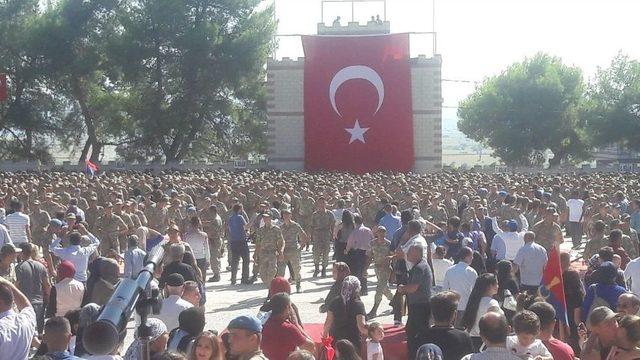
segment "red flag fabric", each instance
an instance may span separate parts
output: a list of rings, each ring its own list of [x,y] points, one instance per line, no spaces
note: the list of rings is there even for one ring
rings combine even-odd
[[[331,170],[361,173],[377,171],[411,171],[414,164],[413,127],[409,54],[409,34],[392,34],[369,36],[302,36],[305,55],[304,81],[305,151],[305,168],[309,171]]]
[[[8,93],[7,78],[6,74],[0,74],[0,102],[5,102],[8,98]]]
[[[550,251],[548,255],[548,261],[544,269],[542,283],[540,287],[540,294],[545,297],[547,302],[554,306],[556,313],[556,318],[564,324],[568,324],[566,301],[564,287],[563,276],[559,251],[555,245]]]

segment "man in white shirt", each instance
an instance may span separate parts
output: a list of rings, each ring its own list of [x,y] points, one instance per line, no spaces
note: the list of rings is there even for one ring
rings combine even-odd
[[[166,297],[162,302],[161,312],[155,317],[163,321],[167,327],[169,329],[173,330],[179,326],[179,314],[185,309],[193,307],[191,303],[181,298],[184,291],[184,285],[185,281],[183,276],[177,273],[173,273],[167,277],[167,281],[165,287]]]
[[[525,243],[518,251],[514,260],[514,264],[515,270],[519,269],[520,273],[521,285],[520,289],[523,291],[528,291],[532,294],[536,294],[541,283],[543,275],[544,268],[548,260],[547,253],[543,247],[535,242],[535,233],[531,232],[527,232],[524,236]]]
[[[567,200],[568,216],[568,232],[572,239],[573,247],[576,248],[581,245],[582,237],[582,227],[581,223],[583,215],[584,200],[580,199],[578,191],[573,191],[569,200]]]
[[[636,296],[640,296],[640,257],[629,262],[626,267],[624,271],[624,275],[625,281],[629,284],[630,282],[629,288]]]
[[[0,225],[0,247],[4,246],[6,244],[13,244],[8,230],[5,225],[1,224]]]
[[[60,244],[63,238],[57,237],[49,246],[49,251],[61,259],[70,261],[75,266],[76,272],[74,278],[76,280],[84,283],[87,279],[87,273],[88,261],[91,256],[97,249],[100,243],[100,241],[92,234],[88,232],[82,223],[77,225],[78,232],[72,232],[69,237],[70,246],[63,248]],[[81,244],[83,237],[84,234],[89,241],[88,246],[82,246]]]
[[[518,222],[514,219],[508,221],[507,225],[508,231],[504,231],[498,226],[496,217],[492,218],[492,224],[493,230],[500,238],[504,243],[504,258],[500,259],[500,252],[495,256],[499,260],[505,259],[510,261],[514,260],[517,252],[524,244],[524,235],[528,230],[528,223],[525,217],[521,214],[519,218],[522,225],[522,231],[518,232]],[[492,251],[494,247],[492,243]]]
[[[31,241],[30,220],[29,216],[22,212],[23,204],[17,200],[11,200],[10,206],[14,211],[13,213],[6,216],[5,223],[9,232],[12,241],[16,244],[18,244]]]
[[[460,295],[460,301],[458,302],[457,313],[457,319],[458,325],[462,318],[473,287],[478,276],[477,272],[470,266],[473,259],[473,252],[471,248],[464,246],[459,252],[460,262],[452,266],[446,271],[443,282],[443,289],[448,290],[452,290],[456,292]]]
[[[396,254],[401,258],[405,260],[409,250],[412,246],[418,246],[422,247],[423,251],[423,259],[427,262],[430,252],[426,239],[421,235],[422,227],[421,223],[416,220],[410,220],[407,225],[407,233],[410,239],[405,243],[399,246],[400,251],[396,250]],[[410,270],[416,264],[411,264],[408,260],[407,262],[407,269]]]
[[[436,293],[445,290],[441,287],[443,286],[444,278],[446,271],[454,264],[451,260],[443,258],[446,253],[446,249],[442,246],[438,246],[434,252],[434,256],[432,260],[434,275],[435,287],[433,291]]]
[[[33,338],[36,334],[36,315],[26,296],[10,282],[0,276],[0,354],[0,358],[15,359],[27,359]],[[14,303],[18,312],[13,311]]]

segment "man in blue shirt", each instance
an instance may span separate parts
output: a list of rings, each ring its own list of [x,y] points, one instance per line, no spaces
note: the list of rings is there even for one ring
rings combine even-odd
[[[389,238],[393,238],[396,231],[400,229],[402,225],[401,218],[393,213],[393,208],[391,204],[386,204],[384,208],[385,214],[379,221],[378,224],[385,227],[387,229],[387,233]]]
[[[246,236],[246,230],[247,220],[241,215],[242,209],[242,204],[235,204],[233,207],[233,212],[228,221],[229,245],[231,252],[231,284],[236,284],[236,277],[240,258],[242,258],[242,272],[241,283],[245,284],[249,283],[249,266],[250,256]]]

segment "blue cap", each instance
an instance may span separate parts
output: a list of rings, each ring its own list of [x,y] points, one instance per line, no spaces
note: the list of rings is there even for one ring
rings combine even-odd
[[[49,226],[58,227],[62,227],[63,225],[62,221],[61,221],[58,219],[51,219],[49,223]]]
[[[488,189],[484,188],[479,188],[478,191],[478,195],[482,196],[486,196],[488,193]]]
[[[518,225],[517,221],[512,219],[508,221],[508,226],[509,230],[513,232],[517,231],[518,227]]]
[[[260,320],[256,317],[252,315],[242,315],[244,316],[239,316],[232,320],[229,324],[227,328],[229,329],[241,329],[249,331],[256,333],[262,333],[262,325]]]
[[[505,191],[499,191],[498,194],[500,196],[505,197],[509,194]]]

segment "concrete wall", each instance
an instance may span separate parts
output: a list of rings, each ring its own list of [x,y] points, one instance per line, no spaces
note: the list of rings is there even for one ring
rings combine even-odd
[[[270,166],[277,169],[296,170],[304,170],[304,118],[303,99],[304,57],[296,60],[285,58],[279,61],[269,60],[267,66],[268,149],[267,154]],[[415,171],[421,173],[440,170],[442,163],[442,126],[441,57],[437,55],[432,58],[424,56],[410,59],[411,65],[412,93],[414,128]]]

